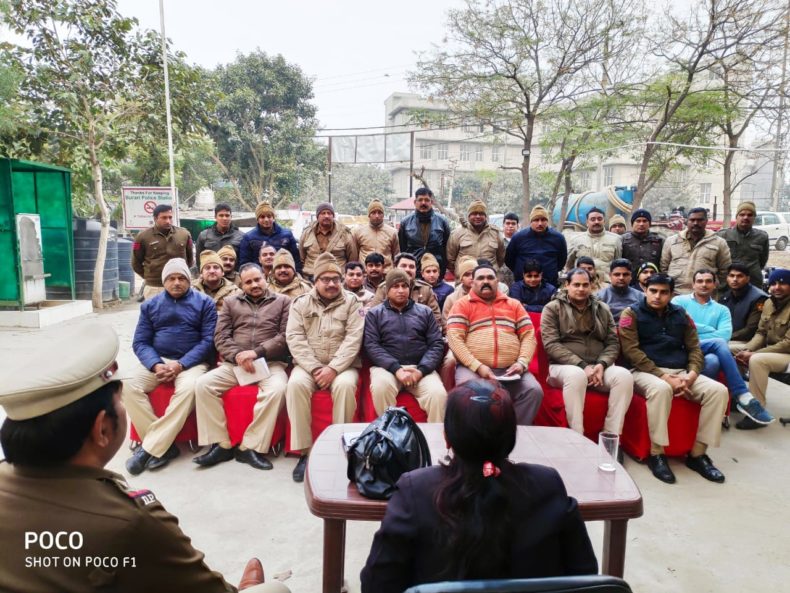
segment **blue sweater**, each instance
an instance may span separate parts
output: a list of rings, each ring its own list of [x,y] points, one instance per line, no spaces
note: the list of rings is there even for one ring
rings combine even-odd
[[[143,366],[151,371],[156,364],[163,363],[162,357],[177,360],[187,369],[201,363],[210,361],[214,353],[213,340],[217,317],[216,306],[211,298],[193,289],[189,289],[185,295],[179,299],[172,298],[167,292],[163,292],[148,300],[142,304],[133,342],[133,350]]]
[[[514,283],[510,288],[508,294],[511,297],[520,301],[528,312],[542,313],[543,307],[550,302],[557,290],[555,286],[544,281],[541,284],[537,289],[533,289],[527,286],[523,280]]]
[[[672,302],[686,310],[689,315],[695,323],[700,340],[718,338],[729,341],[732,334],[732,321],[729,309],[711,299],[707,304],[702,305],[695,300],[693,294],[675,296]]]
[[[297,241],[290,230],[282,227],[275,222],[273,225],[273,230],[271,234],[264,234],[258,225],[243,236],[239,248],[239,266],[248,263],[259,263],[258,255],[261,245],[264,241],[274,246],[275,250],[284,249],[288,250],[294,258],[297,273],[301,273],[302,267]]]
[[[505,263],[512,271],[515,278],[523,278],[523,265],[527,259],[537,259],[542,266],[543,278],[546,282],[557,286],[559,273],[564,268],[567,258],[567,244],[563,235],[559,232],[550,228],[544,233],[536,233],[530,228],[519,230],[511,239],[506,250]]]

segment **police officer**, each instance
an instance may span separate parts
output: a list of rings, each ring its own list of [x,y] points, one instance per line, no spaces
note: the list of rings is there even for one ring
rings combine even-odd
[[[232,592],[237,590],[205,564],[203,554],[194,549],[173,515],[168,513],[150,490],[132,490],[121,476],[104,468],[124,443],[128,421],[120,399],[121,385],[117,372],[118,337],[108,325],[87,322],[75,328],[44,333],[34,347],[14,351],[0,375],[0,403],[8,414],[0,432],[0,440],[8,463],[0,464],[0,540],[5,544],[0,559],[0,591],[14,593],[57,590],[62,593],[105,591],[131,593],[162,591],[192,593]],[[240,586],[250,591],[280,593],[289,591],[281,583],[264,584],[261,563],[253,558],[247,565]],[[37,367],[41,372],[20,371]]]
[[[631,216],[632,230],[622,235],[622,257],[630,261],[632,270],[639,270],[642,265],[647,262],[654,264],[657,271],[660,265],[661,254],[664,242],[664,238],[657,233],[650,231],[653,216],[647,209],[636,209]],[[638,274],[635,274],[631,284],[636,287],[638,283]]]
[[[718,230],[718,235],[726,241],[730,251],[732,261],[740,262],[749,267],[750,283],[758,289],[763,289],[763,269],[767,263],[769,255],[769,238],[768,233],[760,229],[753,228],[756,215],[756,208],[753,202],[748,201],[739,204],[736,214],[736,227]]]

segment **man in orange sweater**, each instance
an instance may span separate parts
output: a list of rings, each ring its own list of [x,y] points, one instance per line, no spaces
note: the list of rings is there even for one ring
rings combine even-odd
[[[538,411],[543,397],[542,389],[534,376],[527,370],[536,348],[535,332],[529,316],[520,302],[499,292],[496,272],[490,264],[481,264],[473,271],[473,283],[471,292],[457,301],[447,318],[447,335],[449,346],[458,362],[456,369],[456,384],[480,377],[498,381],[509,391],[516,411],[518,424],[530,425]]]

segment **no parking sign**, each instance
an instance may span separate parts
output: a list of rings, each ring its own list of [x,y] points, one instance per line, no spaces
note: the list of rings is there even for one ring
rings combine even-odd
[[[124,225],[127,230],[141,230],[153,226],[153,210],[157,205],[166,204],[173,206],[174,224],[178,224],[177,202],[174,200],[169,187],[122,187],[122,200],[124,216]]]

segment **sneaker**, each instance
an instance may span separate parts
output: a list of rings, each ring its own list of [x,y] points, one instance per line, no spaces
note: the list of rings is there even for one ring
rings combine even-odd
[[[758,424],[767,425],[774,422],[775,418],[764,408],[756,398],[752,398],[746,406],[738,402],[736,408],[746,416]]]

